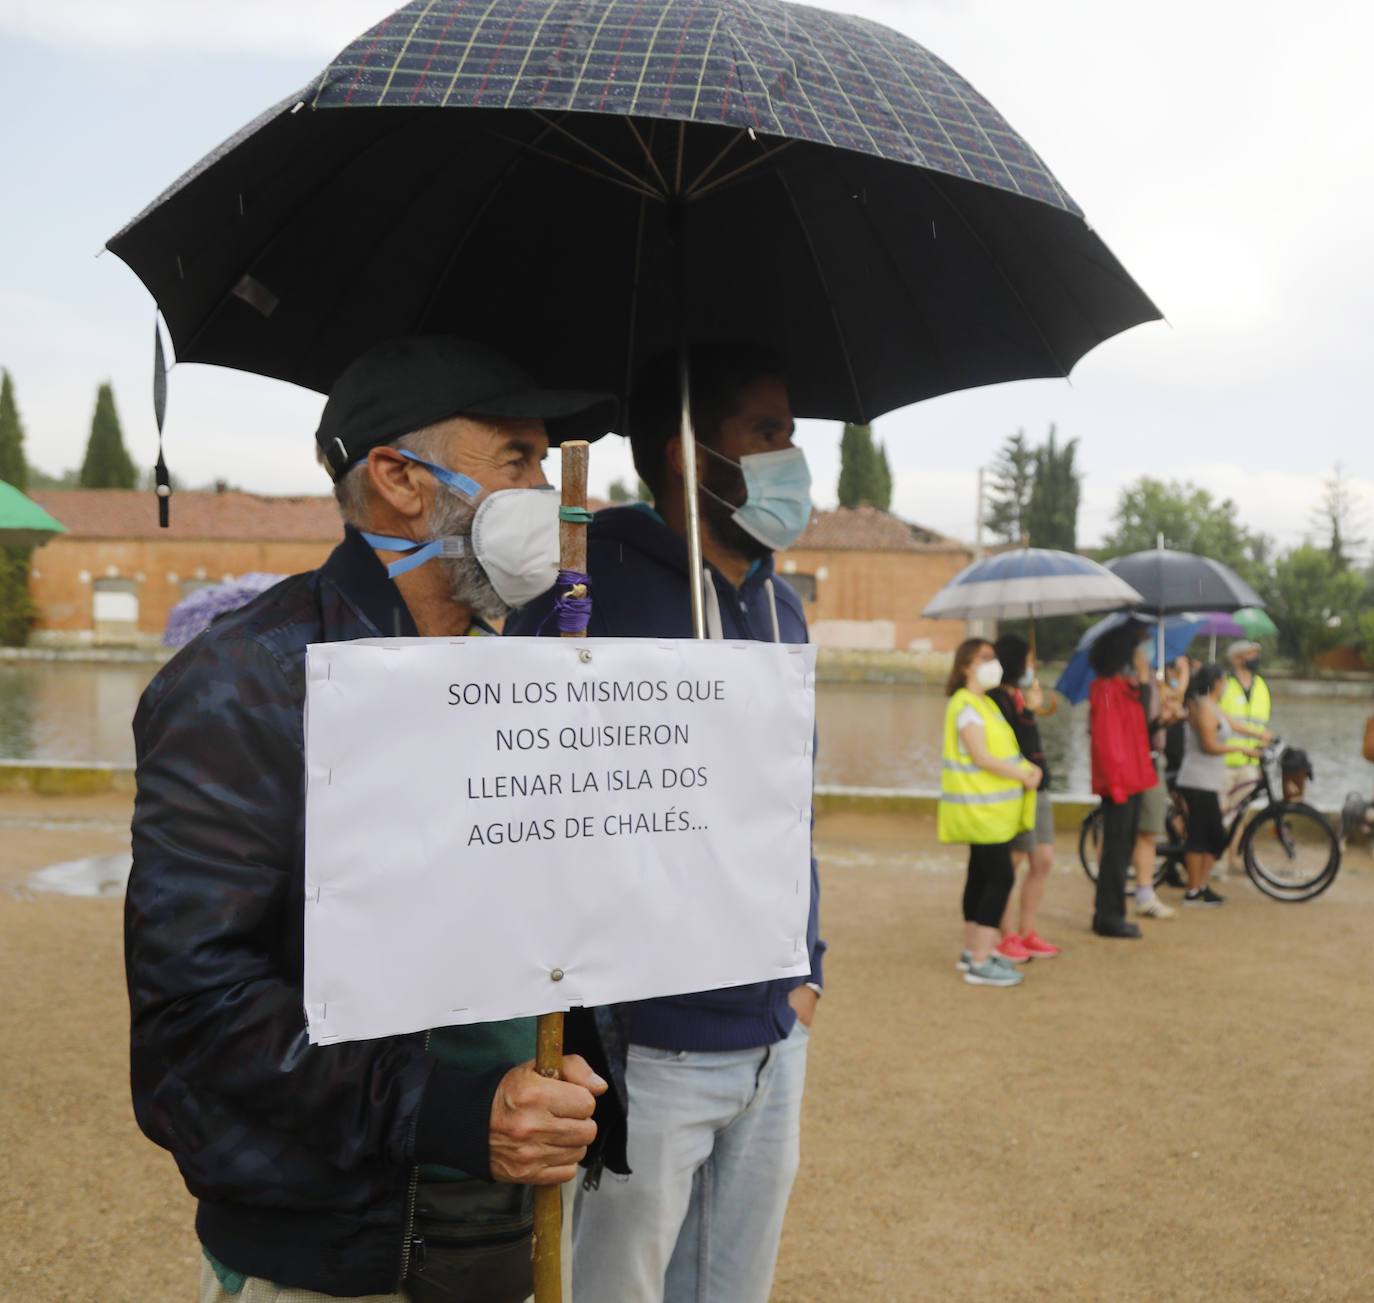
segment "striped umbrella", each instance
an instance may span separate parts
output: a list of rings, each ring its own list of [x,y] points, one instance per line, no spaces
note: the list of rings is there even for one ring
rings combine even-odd
[[[1029,547],[993,554],[969,565],[938,591],[922,612],[928,618],[998,619],[1035,618],[1083,612],[1114,610],[1140,603],[1140,593],[1097,562],[1075,553]]]

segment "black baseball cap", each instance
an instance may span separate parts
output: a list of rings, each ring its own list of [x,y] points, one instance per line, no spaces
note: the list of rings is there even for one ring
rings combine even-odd
[[[596,440],[606,433],[616,421],[618,404],[613,395],[541,388],[525,371],[498,352],[478,343],[450,335],[396,337],[367,351],[349,365],[331,388],[315,438],[331,477],[336,480],[372,449],[429,425],[461,415],[543,419],[552,446],[571,439]]]

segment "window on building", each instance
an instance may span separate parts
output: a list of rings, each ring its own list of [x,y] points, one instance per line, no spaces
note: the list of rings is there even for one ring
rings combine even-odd
[[[95,641],[121,643],[136,640],[139,618],[139,601],[136,580],[121,578],[98,578],[93,580],[93,607],[92,611]]]
[[[179,585],[180,593],[183,598],[200,589],[214,585],[216,581],[205,578],[188,578],[180,581]]]
[[[785,576],[785,580],[793,589],[804,603],[811,603],[816,601],[817,591],[817,580],[815,574],[790,573]]]

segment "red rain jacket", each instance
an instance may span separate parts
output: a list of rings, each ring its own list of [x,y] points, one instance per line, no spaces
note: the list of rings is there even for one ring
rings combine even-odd
[[[1093,793],[1123,804],[1131,795],[1154,788],[1157,778],[1150,752],[1145,714],[1136,687],[1121,676],[1094,679],[1090,688],[1090,732]]]

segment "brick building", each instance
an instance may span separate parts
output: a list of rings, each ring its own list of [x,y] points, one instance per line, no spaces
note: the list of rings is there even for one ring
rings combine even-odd
[[[964,621],[926,620],[919,615],[934,593],[973,560],[973,548],[869,506],[815,513],[796,545],[777,557],[778,569],[802,598],[813,642],[821,646],[869,650],[952,651],[965,635]]]
[[[41,615],[29,641],[38,646],[158,646],[171,607],[194,588],[251,572],[289,574],[318,567],[343,535],[333,497],[273,497],[237,492],[178,492],[172,499],[170,528],[159,529],[154,494],[138,490],[59,490],[33,492],[30,496],[68,530],[33,553],[29,589]]]

